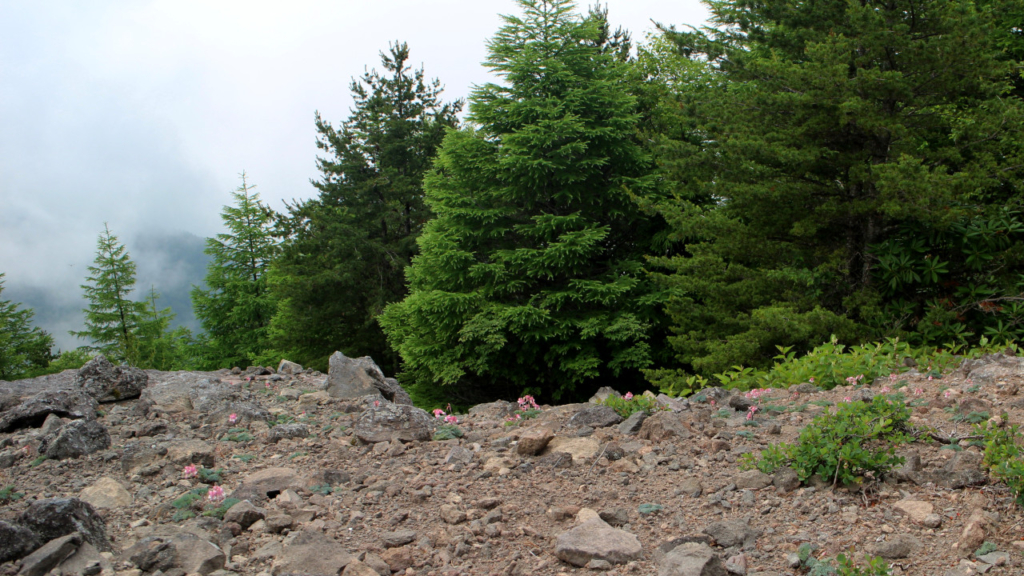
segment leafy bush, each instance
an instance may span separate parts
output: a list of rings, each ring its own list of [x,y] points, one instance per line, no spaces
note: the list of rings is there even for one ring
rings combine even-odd
[[[45,455],[40,455],[33,459],[30,463],[30,467],[34,467],[38,466],[48,459],[49,458]]]
[[[891,572],[886,562],[882,558],[869,556],[865,556],[866,565],[862,567],[855,565],[852,560],[843,554],[839,554],[834,560],[826,559],[820,560],[812,556],[813,548],[805,543],[800,546],[798,550],[801,566],[808,570],[808,576],[891,576]]]
[[[218,483],[222,482],[221,477],[224,472],[224,468],[212,469],[202,468],[198,470],[198,475],[199,481],[208,484]]]
[[[464,437],[463,431],[455,425],[446,424],[439,427],[433,437],[433,441],[441,441]]]
[[[976,433],[983,436],[985,445],[983,462],[988,467],[992,477],[1003,482],[1012,492],[1018,505],[1024,507],[1024,461],[1020,457],[1021,451],[1017,443],[1019,436],[1018,425],[999,427],[987,422],[976,427]]]
[[[233,456],[234,459],[238,459],[245,463],[247,463],[256,458],[255,456],[250,454],[237,454]]]
[[[644,412],[650,414],[656,411],[663,409],[653,397],[641,395],[636,397],[628,393],[622,397],[611,395],[598,403],[610,407],[623,418],[627,418],[637,412]]]
[[[896,446],[911,440],[903,430],[910,415],[910,410],[899,395],[892,396],[878,395],[869,403],[859,401],[838,404],[834,413],[828,411],[815,418],[801,433],[795,445],[776,444],[761,452],[760,457],[748,456],[741,462],[744,468],[756,468],[770,474],[785,464],[791,466],[804,483],[813,475],[845,485],[857,483],[862,475],[869,472],[876,477],[903,463],[903,458],[895,455]]]
[[[229,434],[223,438],[227,441],[237,442],[241,442],[252,441],[255,437],[247,431],[244,432]]]

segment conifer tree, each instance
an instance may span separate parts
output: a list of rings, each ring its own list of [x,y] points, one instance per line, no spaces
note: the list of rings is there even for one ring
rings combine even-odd
[[[221,216],[228,231],[207,240],[206,253],[212,256],[205,279],[206,288],[194,287],[191,294],[195,314],[205,331],[203,346],[204,363],[207,368],[243,366],[259,357],[269,347],[268,328],[275,308],[274,299],[267,286],[267,272],[280,247],[271,232],[273,214],[261,201],[244,172],[240,175],[241,185],[231,194],[236,204],[224,207]]]
[[[408,45],[396,42],[381,57],[382,71],[372,70],[350,84],[355,104],[348,119],[337,129],[317,115],[318,146],[327,156],[317,159],[322,178],[313,182],[319,193],[317,197],[292,207],[282,224],[287,234],[281,257],[274,264],[271,286],[280,303],[272,327],[273,345],[294,360],[326,370],[327,357],[337,349],[351,356],[371,355],[381,366],[394,365],[394,358],[375,319],[387,304],[401,299],[405,295],[404,270],[417,250],[415,241],[432,212],[423,202],[422,180],[446,131],[455,126],[462,102],[443,103],[439,80],[427,81],[422,68],[410,69]]]
[[[636,139],[638,116],[620,45],[612,45],[603,14],[579,15],[569,0],[520,0],[521,15],[503,17],[505,24],[490,42],[487,65],[504,83],[480,86],[471,93],[469,127],[448,133],[424,185],[427,202],[436,214],[419,239],[421,252],[408,270],[410,295],[387,308],[380,322],[404,362],[403,383],[411,385],[414,398],[426,403],[453,398],[470,403],[489,397],[510,397],[528,390],[555,399],[586,393],[604,383],[628,388],[640,385],[639,370],[650,365],[656,345],[658,298],[643,271],[643,256],[655,250],[663,225],[659,218],[641,215],[633,197],[652,193],[651,161]]]
[[[1014,62],[997,44],[1008,37],[998,17],[1021,5],[999,0],[900,0],[890,1],[712,0],[712,26],[701,31],[669,33],[681,53],[707,65],[714,73],[683,92],[678,109],[685,110],[689,136],[670,152],[680,193],[661,209],[686,247],[685,255],[655,261],[667,271],[662,284],[675,295],[669,307],[679,360],[707,376],[735,365],[770,365],[779,345],[806,349],[835,335],[847,343],[895,335],[943,345],[973,332],[975,339],[1004,321],[1024,335],[1024,308],[1014,303],[1024,296],[1020,255],[1024,249],[1021,178],[1024,161],[1024,110],[1013,94]]]
[[[136,332],[143,304],[129,299],[136,282],[136,266],[124,246],[105,224],[104,231],[99,235],[94,266],[89,267],[88,284],[81,286],[89,303],[85,310],[85,330],[70,332],[74,336],[91,340],[90,348],[105,355],[113,362],[137,365],[139,346]]]
[[[51,349],[54,344],[52,336],[38,327],[32,326],[33,310],[29,308],[22,308],[20,304],[6,300],[0,300],[0,380],[13,380],[29,376],[31,372],[45,369],[51,358]],[[0,272],[0,294],[2,294],[4,274]]]
[[[171,328],[175,315],[170,307],[161,309],[158,305],[159,295],[152,286],[146,298],[142,303],[143,308],[138,321],[137,334],[139,345],[139,361],[137,365],[141,368],[159,370],[180,370],[197,368],[195,355],[198,353],[193,342],[191,331],[183,326]]]

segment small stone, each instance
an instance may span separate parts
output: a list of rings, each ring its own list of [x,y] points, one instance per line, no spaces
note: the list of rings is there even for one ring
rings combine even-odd
[[[100,478],[90,486],[82,490],[79,496],[83,501],[87,502],[97,509],[113,509],[132,505],[134,500],[131,494],[117,481],[110,477],[105,477]]]
[[[797,474],[794,470],[788,467],[782,467],[772,477],[772,484],[781,491],[785,493],[791,492],[799,487],[801,483]]]
[[[535,426],[524,431],[520,436],[516,449],[517,454],[525,456],[531,456],[536,454],[543,450],[554,437],[554,431],[550,428],[546,426]]]
[[[230,522],[237,523],[243,530],[248,528],[258,521],[263,519],[267,516],[264,511],[257,508],[247,500],[243,500],[230,508],[225,513],[223,518],[225,522]]]
[[[21,560],[22,566],[18,576],[43,576],[77,551],[83,540],[81,535],[76,532],[52,540]]]
[[[631,415],[618,425],[618,430],[625,435],[632,435],[638,433],[647,417],[646,412],[638,411]]]
[[[268,517],[263,521],[265,524],[264,531],[272,533],[279,533],[294,526],[295,520],[291,515],[285,514],[275,514]],[[255,526],[256,522],[252,525]]]
[[[613,528],[597,517],[558,535],[556,542],[555,555],[560,559],[576,566],[585,566],[594,558],[617,564],[622,564],[640,558],[642,551],[641,544],[635,535],[619,529]]]
[[[467,518],[466,513],[460,510],[454,505],[447,504],[441,506],[440,510],[442,518],[446,523],[455,525],[466,521]]]
[[[417,534],[415,531],[406,529],[392,532],[386,532],[382,533],[381,538],[385,548],[392,548],[402,546],[410,543],[416,540]]]
[[[612,569],[612,564],[608,561],[596,558],[593,558],[587,563],[586,568],[597,571],[607,571]]]
[[[772,484],[772,477],[758,470],[749,470],[734,477],[733,481],[738,489],[760,490]]]
[[[872,554],[887,559],[899,559],[908,557],[913,551],[920,546],[920,542],[912,536],[908,535],[898,535],[886,541],[876,543],[869,547]]]
[[[747,557],[744,553],[729,557],[724,564],[727,572],[741,576],[747,575],[748,565]]]
[[[930,528],[939,528],[942,523],[942,517],[938,514],[931,513],[925,516],[922,522],[923,526]]]
[[[1010,553],[1000,551],[996,551],[977,557],[978,560],[994,566],[1000,566],[1007,565],[1010,560]]]
[[[924,524],[926,518],[933,513],[934,508],[932,504],[923,501],[909,500],[902,500],[892,505],[894,509],[903,513],[913,522],[917,524]]]
[[[677,546],[667,553],[659,563],[658,576],[728,576],[727,569],[711,547],[704,543],[688,542]]]

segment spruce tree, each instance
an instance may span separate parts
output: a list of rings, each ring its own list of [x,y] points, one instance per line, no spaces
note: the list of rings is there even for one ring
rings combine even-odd
[[[685,255],[655,261],[669,271],[661,279],[675,295],[669,307],[678,359],[706,375],[740,364],[768,365],[780,345],[806,349],[835,335],[847,343],[893,335],[938,345],[990,331],[1004,321],[1024,330],[1024,309],[1012,311],[1022,294],[1021,271],[1024,235],[1021,213],[1024,117],[1020,99],[1013,97],[1014,63],[997,44],[1007,37],[997,16],[1013,4],[997,0],[981,3],[965,0],[825,1],[776,0],[761,2],[711,0],[712,26],[702,31],[668,33],[682,53],[714,71],[709,80],[681,89],[679,108],[686,111],[687,133],[665,157],[680,171],[673,174],[681,192],[661,209],[686,247]]]
[[[603,13],[579,16],[569,0],[520,0],[521,16],[503,16],[505,24],[489,43],[487,66],[504,81],[477,87],[471,95],[468,127],[448,133],[424,185],[425,198],[436,215],[419,239],[421,252],[407,272],[411,294],[387,308],[380,322],[405,363],[402,379],[421,403],[455,400],[468,403],[495,397],[513,398],[526,390],[554,399],[586,394],[603,383],[627,388],[639,386],[639,370],[652,362],[658,298],[643,273],[643,256],[653,250],[663,226],[660,220],[642,215],[633,199],[652,192],[651,161],[636,139],[638,116],[620,45],[610,43]]]
[[[89,267],[88,284],[81,286],[89,303],[85,310],[85,330],[70,332],[75,336],[93,341],[88,348],[105,355],[113,362],[137,365],[139,348],[136,332],[144,304],[130,300],[136,279],[136,266],[124,246],[105,224],[104,231],[99,235],[94,266]]]
[[[423,68],[410,69],[408,45],[396,42],[381,57],[382,71],[372,70],[350,84],[355,104],[348,119],[337,129],[317,115],[318,147],[327,155],[317,160],[322,177],[313,183],[319,192],[317,197],[292,207],[282,223],[287,235],[280,258],[275,263],[272,274],[272,289],[281,302],[272,329],[274,346],[296,361],[325,369],[327,357],[337,349],[351,356],[369,355],[382,365],[394,365],[395,355],[389,350],[376,319],[386,304],[399,300],[405,295],[404,270],[417,250],[415,241],[431,213],[423,201],[422,180],[446,131],[455,126],[462,102],[443,103],[439,80],[426,81]]]
[[[173,329],[169,326],[176,316],[170,307],[161,309],[158,305],[160,295],[156,292],[155,287],[151,287],[146,299],[142,302],[143,306],[138,322],[137,331],[139,346],[139,359],[138,364],[139,368],[169,371],[198,368],[195,357],[199,352],[193,342],[191,331],[182,326]]]
[[[206,253],[212,257],[205,279],[206,288],[194,287],[191,294],[195,314],[205,331],[202,349],[204,365],[208,368],[243,366],[256,360],[269,347],[268,330],[275,306],[275,301],[267,285],[267,272],[273,259],[280,249],[272,233],[273,214],[262,202],[243,172],[240,176],[242,183],[232,194],[234,205],[224,207],[221,216],[228,231],[207,240]]]
[[[20,304],[7,300],[0,300],[0,380],[12,380],[27,377],[46,368],[51,358],[51,349],[54,344],[53,337],[40,328],[32,326],[33,310],[29,308],[22,308]],[[4,288],[3,283],[4,274],[0,272],[0,295]]]

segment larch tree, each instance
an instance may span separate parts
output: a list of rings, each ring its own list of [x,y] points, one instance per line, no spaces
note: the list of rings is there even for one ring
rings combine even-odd
[[[35,312],[30,308],[24,308],[18,303],[7,300],[0,300],[0,380],[13,380],[30,376],[33,372],[45,369],[51,358],[51,350],[54,344],[53,337],[42,329],[31,324]],[[0,295],[2,295],[4,274],[0,272]]]

